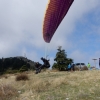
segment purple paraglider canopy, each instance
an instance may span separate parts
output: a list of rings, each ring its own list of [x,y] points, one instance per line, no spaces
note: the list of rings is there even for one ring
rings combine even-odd
[[[45,42],[49,43],[51,41],[52,37],[57,29],[59,25],[67,13],[74,0],[49,0],[48,6],[46,10],[46,14],[45,14],[43,26],[43,37],[45,41]]]

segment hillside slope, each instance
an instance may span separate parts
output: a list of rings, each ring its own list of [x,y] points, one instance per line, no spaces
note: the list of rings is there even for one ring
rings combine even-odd
[[[19,73],[17,74],[13,74],[9,75],[9,74],[1,76],[0,79],[0,87],[6,86],[10,86],[14,88],[17,92],[12,96],[8,98],[7,95],[5,95],[1,92],[4,92],[6,93],[6,89],[5,91],[2,90],[0,93],[1,93],[0,95],[4,95],[6,99],[3,100],[100,100],[100,72],[99,70],[85,71],[66,72],[58,72],[50,70],[49,70],[45,72],[43,70],[40,74],[36,74],[33,72],[27,72],[23,74],[28,75],[29,79],[30,80],[24,81],[17,81],[15,80]],[[0,99],[1,100],[3,99]],[[0,97],[1,98],[1,96]]]

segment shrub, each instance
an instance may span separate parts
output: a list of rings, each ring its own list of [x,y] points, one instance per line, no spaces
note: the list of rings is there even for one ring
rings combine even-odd
[[[28,71],[28,69],[26,65],[24,65],[20,68],[20,72]]]
[[[88,70],[87,66],[85,66],[81,69],[84,70]]]
[[[75,71],[81,71],[88,70],[87,66],[82,67],[80,68],[76,66],[74,67]]]
[[[74,66],[75,71],[79,71],[80,69],[79,68],[75,66],[75,68]]]
[[[25,74],[21,74],[17,76],[16,77],[16,81],[24,80],[23,81],[29,80],[28,76]]]
[[[19,72],[18,70],[8,70],[4,73],[7,74],[13,74]]]

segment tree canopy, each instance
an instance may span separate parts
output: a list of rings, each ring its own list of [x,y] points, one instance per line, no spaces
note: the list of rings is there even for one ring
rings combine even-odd
[[[56,62],[54,63],[52,68],[55,69],[57,69],[61,71],[64,70],[66,70],[68,65],[69,64],[73,63],[73,59],[69,58],[67,58],[67,54],[64,49],[63,50],[61,46],[59,46],[57,50],[59,51],[56,53],[56,56],[54,60]]]

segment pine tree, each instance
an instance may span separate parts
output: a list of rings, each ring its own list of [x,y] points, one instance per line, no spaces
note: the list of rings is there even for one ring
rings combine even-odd
[[[56,61],[56,63],[54,63],[52,68],[59,69],[57,70],[63,71],[61,70],[66,70],[69,63],[71,64],[73,61],[72,59],[68,58],[67,59],[67,55],[65,51],[65,50],[60,49],[63,47],[59,46],[57,50],[59,51],[56,53],[56,57],[55,57],[54,61]]]

